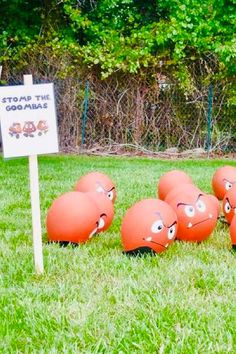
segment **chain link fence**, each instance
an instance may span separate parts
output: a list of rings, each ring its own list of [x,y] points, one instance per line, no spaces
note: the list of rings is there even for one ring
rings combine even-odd
[[[106,80],[99,80],[96,75],[84,80],[71,78],[53,80],[49,77],[34,77],[34,83],[40,83],[54,81],[57,106],[59,134],[62,151],[101,153],[120,153],[131,152],[154,153],[187,154],[197,150],[201,152],[217,152],[228,153],[236,150],[236,133],[235,106],[230,106],[227,100],[228,84],[216,83],[198,85],[192,93],[188,94],[182,92],[177,84],[168,80],[167,76],[159,74],[149,80],[137,77],[130,77],[114,78]],[[7,85],[22,84],[22,79],[10,78]]]
[[[193,150],[212,152],[225,152],[234,151],[236,147],[235,131],[236,125],[235,118],[235,108],[227,104],[227,85],[213,84],[202,86],[201,89],[189,95],[182,93],[176,84],[169,83],[162,79],[154,85],[146,85],[138,80],[132,79],[122,84],[108,81],[88,80],[82,84],[78,82],[78,87],[74,93],[73,108],[64,106],[60,115],[60,107],[67,103],[59,101],[60,131],[63,138],[62,143],[64,147],[94,151],[101,151],[118,152],[136,150],[148,153],[153,153],[165,151],[171,153],[184,152],[189,153]]]

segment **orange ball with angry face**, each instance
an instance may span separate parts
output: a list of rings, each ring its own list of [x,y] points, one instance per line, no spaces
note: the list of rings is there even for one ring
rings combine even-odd
[[[78,181],[75,186],[75,190],[81,192],[87,193],[88,192],[97,192],[105,194],[108,198],[109,199],[114,203],[116,198],[116,189],[114,184],[112,180],[106,175],[102,173],[98,172],[91,172],[81,177]]]
[[[177,216],[173,209],[165,202],[157,199],[145,199],[134,204],[126,213],[123,220],[121,228],[121,235],[123,247],[126,253],[134,253],[152,251],[158,253],[165,251],[174,240],[176,235],[177,227]]]
[[[177,215],[178,220],[178,224],[177,239],[185,241],[196,242],[200,242],[208,238],[214,229],[216,225],[218,213],[216,206],[208,196],[200,191],[196,190],[182,192],[176,195],[168,204],[173,207]]]
[[[226,192],[232,188],[232,187],[236,182],[236,168],[232,166],[224,166],[218,169],[217,169],[213,176],[212,181],[212,186],[214,193],[218,199],[222,200],[223,199]]]
[[[224,197],[223,202],[223,210],[225,217],[229,224],[230,224],[233,218],[236,213],[236,185],[233,185],[231,189],[227,191]]]

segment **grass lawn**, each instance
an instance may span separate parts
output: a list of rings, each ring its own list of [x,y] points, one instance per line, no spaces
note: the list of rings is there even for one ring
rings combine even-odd
[[[121,220],[127,208],[135,202],[144,198],[156,197],[156,184],[161,174],[171,169],[180,168],[190,174],[197,185],[206,192],[211,192],[211,179],[215,169],[226,164],[236,165],[234,161],[161,161],[141,158],[116,158],[61,156],[39,157],[42,219],[43,229],[45,273],[42,277],[35,276],[32,249],[30,199],[28,185],[28,159],[0,160],[0,234],[0,251],[1,255],[0,270],[0,353],[7,353],[190,353],[236,353],[236,253],[231,252],[228,226],[219,222],[212,236],[201,245],[176,242],[163,254],[136,258],[123,255],[119,233]],[[92,170],[98,170],[108,174],[116,184],[118,193],[115,218],[109,231],[76,248],[61,248],[57,245],[48,245],[44,222],[47,210],[55,197],[71,189],[80,176]]]

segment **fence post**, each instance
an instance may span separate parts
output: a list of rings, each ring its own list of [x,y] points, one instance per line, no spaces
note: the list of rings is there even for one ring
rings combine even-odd
[[[85,87],[84,99],[83,104],[82,124],[82,144],[83,146],[85,142],[86,132],[87,115],[89,99],[89,81],[87,81]]]
[[[213,98],[213,84],[210,84],[208,90],[208,101],[207,118],[207,147],[208,157],[211,150],[212,144],[211,138],[212,126],[212,116]]]

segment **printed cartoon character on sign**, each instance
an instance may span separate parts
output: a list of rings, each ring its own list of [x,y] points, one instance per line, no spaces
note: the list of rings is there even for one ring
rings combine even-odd
[[[22,129],[20,123],[14,123],[10,126],[9,131],[9,135],[13,137],[14,136],[18,139],[19,139],[21,132],[22,134]]]
[[[122,223],[121,232],[121,236],[123,247],[126,253],[131,254],[135,254],[147,252],[153,252],[160,253],[166,250],[174,241],[177,231],[177,216],[173,209],[165,202],[158,199],[145,199],[135,204],[127,211]]]
[[[23,130],[24,134],[22,134],[26,137],[34,137],[34,134],[31,133],[33,133],[37,130],[36,129],[35,125],[33,121],[26,121],[23,127]]]
[[[48,131],[48,127],[47,122],[46,120],[40,120],[37,125],[37,129],[39,130],[38,135],[40,136],[44,133],[45,135]]]

